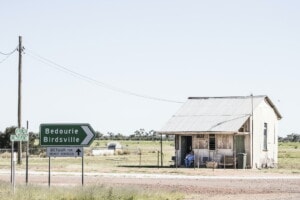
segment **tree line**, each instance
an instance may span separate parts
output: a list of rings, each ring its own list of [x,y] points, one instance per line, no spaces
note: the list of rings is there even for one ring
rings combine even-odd
[[[3,149],[10,149],[12,145],[11,146],[10,135],[15,135],[15,129],[18,127],[13,126],[11,127],[6,128],[4,132],[1,132],[0,130],[0,148]],[[32,148],[35,146],[35,140],[37,139],[38,135],[38,134],[31,132],[29,132],[29,147]],[[17,146],[18,142],[14,142],[14,148],[17,149]],[[26,145],[22,145],[22,151],[26,151],[25,150]]]
[[[104,140],[153,140],[151,141],[160,140],[161,138],[161,134],[153,130],[147,131],[145,129],[141,128],[137,130],[132,134],[128,135],[124,135],[120,133],[114,134],[116,133],[110,132],[109,132],[106,134],[104,134],[98,131],[96,131],[96,134],[95,139]],[[164,136],[163,137],[164,140],[168,139],[172,139],[170,137]]]
[[[300,142],[300,134],[293,133],[291,134],[290,134],[285,137],[280,137],[279,135],[278,140],[280,142]]]
[[[96,131],[96,134],[95,139],[104,140],[138,140],[153,141],[157,141],[162,139],[165,140],[173,140],[174,138],[174,136],[165,135],[161,136],[161,134],[153,130],[147,131],[145,129],[141,128],[137,130],[132,134],[128,135],[124,135],[120,133],[114,134],[116,133],[110,132],[109,132],[106,134],[104,134],[98,131]]]
[[[108,132],[105,134],[98,131],[95,131],[95,139],[102,140],[141,140],[156,141],[161,140],[161,134],[153,130],[147,131],[145,129],[141,128],[137,130],[132,134],[130,135],[124,135],[120,133],[116,134],[112,132]],[[7,149],[11,148],[11,146],[10,135],[14,135],[15,133],[15,129],[18,127],[13,126],[11,127],[6,128],[4,132],[0,131],[0,148],[3,149]],[[29,132],[29,139],[30,137],[29,145],[30,149],[35,147],[35,140],[40,138],[39,137],[39,133]],[[163,136],[162,139],[165,140],[171,140],[175,137],[169,136]],[[17,148],[17,142],[14,143],[14,148]],[[25,144],[21,147],[25,148]]]
[[[161,140],[161,136],[162,135],[157,132],[153,130],[148,131],[144,130],[146,129],[140,128],[130,135],[124,135],[120,133],[107,132],[106,134],[96,131],[95,139],[102,140],[141,140],[156,141]],[[8,149],[11,148],[10,135],[15,134],[15,129],[18,127],[13,126],[11,127],[6,128],[4,132],[0,131],[0,148],[4,149]],[[300,142],[300,134],[299,134],[294,133],[290,134],[285,137],[278,137],[278,141],[281,142]],[[39,138],[39,133],[29,132],[29,137],[30,139],[29,144],[30,148],[34,148],[35,146],[35,140]],[[175,136],[165,135],[162,138],[164,140],[173,140]],[[17,146],[17,142],[15,142],[15,149]],[[24,149],[25,145],[23,145]]]

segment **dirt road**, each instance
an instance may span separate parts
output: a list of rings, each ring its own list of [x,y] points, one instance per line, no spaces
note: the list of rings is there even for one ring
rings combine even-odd
[[[185,194],[187,199],[261,199],[287,199],[292,200],[300,199],[300,176],[274,174],[270,175],[258,174],[253,173],[247,176],[237,174],[233,175],[223,174],[214,174],[213,176],[205,175],[154,174],[152,173],[100,173],[85,173],[84,182],[87,185],[92,184],[107,185],[123,187],[133,187],[152,191],[159,191],[163,190],[173,192],[181,192]],[[55,172],[51,174],[51,185],[80,185],[82,180],[81,173],[59,172]],[[31,171],[29,179],[29,183],[34,184],[48,184],[48,173]],[[0,180],[10,182],[10,171],[6,170],[0,170]],[[17,183],[24,183],[25,179],[24,172],[17,172]]]

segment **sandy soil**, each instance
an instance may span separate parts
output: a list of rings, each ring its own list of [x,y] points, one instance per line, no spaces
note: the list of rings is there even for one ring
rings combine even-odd
[[[149,173],[101,173],[97,172],[93,173],[85,173],[84,180],[85,185],[93,184],[124,187],[129,187],[157,192],[158,191],[180,192],[185,194],[186,198],[190,200],[203,199],[270,199],[275,200],[283,199],[296,200],[300,199],[300,175],[269,174],[265,174],[249,171],[231,171],[221,170],[212,172],[207,171],[201,175],[193,175]],[[51,175],[51,185],[81,185],[82,181],[81,173],[53,172]],[[29,183],[33,184],[48,185],[48,172],[41,172],[31,171],[29,177]],[[6,170],[0,170],[0,180],[10,182],[10,171]],[[25,182],[24,172],[17,172],[16,177],[17,184],[21,184]]]

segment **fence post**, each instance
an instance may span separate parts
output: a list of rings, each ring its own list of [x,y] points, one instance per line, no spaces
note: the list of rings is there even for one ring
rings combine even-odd
[[[157,165],[159,169],[159,153],[161,152],[157,151]]]
[[[141,167],[141,155],[142,157],[141,149],[139,147],[139,167]]]

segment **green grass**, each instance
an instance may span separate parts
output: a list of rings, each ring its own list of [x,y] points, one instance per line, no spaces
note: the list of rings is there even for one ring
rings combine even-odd
[[[293,173],[300,173],[300,143],[292,142],[289,142],[285,143],[279,143],[278,160],[278,169],[282,169],[291,171]]]
[[[23,185],[16,187],[15,194],[9,184],[0,181],[0,195],[2,200],[38,200],[42,199],[53,200],[113,200],[117,199],[122,200],[149,200],[153,199],[162,200],[172,199],[179,200],[183,199],[183,195],[177,192],[156,191],[156,192],[146,190],[142,189],[141,190],[123,187],[109,187],[102,185],[97,185],[81,187],[72,187],[68,186],[54,187],[49,188],[45,186],[37,186],[31,185],[27,186]]]
[[[132,167],[128,168],[125,172],[134,172],[138,170],[140,171],[143,169],[139,169],[133,168],[141,166],[157,167],[158,163],[161,164],[161,158],[160,151],[161,146],[159,141],[119,141],[123,148],[123,152],[127,152],[124,154],[120,153],[115,155],[97,156],[92,156],[91,154],[92,148],[106,148],[106,144],[111,141],[95,140],[91,146],[92,147],[85,147],[84,166],[86,172],[111,172],[124,171],[127,165]],[[81,172],[81,158],[57,158],[51,157],[51,171],[62,171]],[[41,157],[37,155],[30,155],[29,164],[30,170],[41,171],[47,171],[48,167],[49,157]],[[171,158],[174,154],[174,149],[173,142],[169,141],[163,141],[163,166],[166,167],[170,166],[171,162]],[[1,157],[0,167],[3,169],[10,169],[10,154],[2,158]],[[23,165],[17,165],[17,169],[25,169],[25,159],[23,159]]]
[[[141,166],[150,166],[155,167],[160,160],[160,155],[157,154],[160,149],[160,141],[120,141],[124,149],[128,151],[130,154],[122,155],[100,156],[85,156],[85,167],[86,171],[99,171],[99,166],[102,171],[111,171],[116,172],[120,171],[120,166],[139,166],[141,163]],[[270,172],[291,173],[300,173],[300,143],[279,143],[278,160],[278,168],[275,170],[269,170]],[[53,167],[55,167],[58,171],[63,165],[68,167],[62,168],[67,171],[81,169],[77,167],[81,165],[81,159],[59,158],[52,158]],[[174,154],[174,146],[173,142],[167,141],[163,141],[163,165],[166,167],[170,166],[171,162],[171,158]],[[96,144],[100,145],[100,147],[105,147],[109,141],[94,141],[93,146]],[[130,168],[125,172],[136,172],[137,168]],[[146,172],[149,170],[145,169],[137,169],[141,172]],[[44,162],[46,167],[48,163],[48,158]],[[86,153],[90,153],[90,149],[86,148]],[[36,160],[37,166],[40,161],[40,158]],[[139,148],[141,151],[141,156],[140,153]],[[160,171],[166,172],[162,170]]]
[[[133,172],[143,172],[152,171],[144,167],[157,167],[157,163],[161,164],[161,158],[159,152],[161,147],[159,141],[119,141],[122,145],[126,154],[107,155],[105,156],[91,156],[91,148],[106,148],[106,146],[109,141],[95,140],[91,146],[84,148],[85,154],[84,160],[86,172],[124,172],[128,173]],[[278,171],[281,173],[300,173],[300,143],[279,143],[278,160]],[[51,158],[51,167],[52,171],[62,171],[81,172],[81,158]],[[30,170],[43,171],[47,171],[49,159],[46,157],[40,157],[36,155],[31,155],[29,161]],[[163,141],[163,166],[166,167],[170,166],[171,162],[171,158],[174,154],[174,143],[170,141]],[[0,165],[1,169],[10,169],[10,154],[0,158],[1,160]],[[25,164],[16,166],[19,169],[25,169]],[[164,173],[167,170],[159,170]],[[25,159],[23,159],[23,163],[25,163]],[[273,172],[277,170],[269,170]],[[126,166],[131,166],[127,168]]]
[[[95,185],[88,185],[84,187],[80,186],[52,186],[50,189],[46,186],[26,185],[17,185],[15,194],[13,194],[9,183],[0,181],[0,199],[6,200],[10,199],[17,200],[21,199],[28,200],[42,199],[55,200],[85,200],[92,199],[97,200],[108,199],[133,200],[137,199],[141,200],[156,199],[183,199],[185,194],[162,190],[152,191],[148,189],[138,188],[126,188],[126,186],[121,186],[111,187],[97,184]],[[162,168],[158,169],[156,166],[158,161],[157,152],[160,151],[160,141],[119,141],[127,152],[129,154],[120,154],[108,156],[88,156],[91,152],[91,147],[85,148],[84,166],[85,172],[104,172],[127,173],[160,173],[193,174],[202,175],[212,171],[211,170],[203,169],[192,170],[184,168]],[[263,169],[257,173],[280,173],[289,174],[293,173],[300,174],[300,143],[279,143],[278,162],[278,169]],[[51,171],[81,172],[81,158],[51,158]],[[31,155],[29,161],[29,170],[48,172],[48,163],[49,159],[33,155]],[[163,141],[163,162],[165,167],[169,167],[171,158],[174,154],[174,143],[169,141]],[[10,169],[10,157],[5,155],[1,158],[0,169]],[[105,147],[109,141],[96,141],[92,145],[92,147]],[[23,159],[23,165],[16,165],[19,170],[25,168],[25,159]],[[139,167],[140,161],[140,157],[142,167]],[[119,167],[122,165],[131,167]]]

